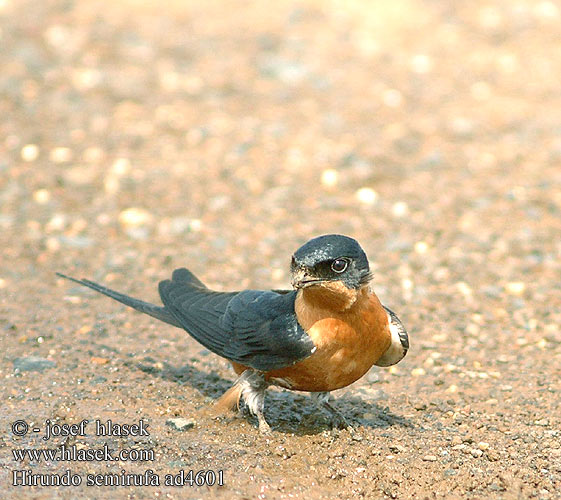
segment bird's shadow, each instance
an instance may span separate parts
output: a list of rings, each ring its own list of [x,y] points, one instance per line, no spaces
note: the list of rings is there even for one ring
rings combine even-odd
[[[306,393],[294,392],[271,387],[267,392],[265,403],[265,415],[275,431],[287,434],[308,435],[315,435],[332,429],[329,413],[322,411],[318,411],[318,407]],[[194,389],[207,398],[218,399],[234,382],[217,374],[209,364],[209,371],[203,371],[192,365],[175,366],[165,362],[157,367],[150,357],[140,362],[128,361],[129,367],[140,370],[147,374],[182,385],[186,385]],[[392,412],[388,407],[359,396],[347,394],[334,398],[332,404],[345,418],[353,428],[359,426],[376,429],[383,429],[395,426],[406,427],[414,427],[413,423],[407,418]],[[241,410],[256,426],[257,420],[242,406]]]

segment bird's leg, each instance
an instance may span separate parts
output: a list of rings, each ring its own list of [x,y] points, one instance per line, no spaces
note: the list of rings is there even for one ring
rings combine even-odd
[[[266,390],[269,384],[261,373],[248,369],[242,373],[238,380],[241,387],[241,394],[250,412],[257,417],[259,426],[260,433],[266,434],[270,433],[271,429],[264,416],[264,402]]]
[[[312,392],[311,396],[317,405],[323,408],[328,411],[331,417],[331,422],[333,426],[342,429],[350,427],[345,418],[338,410],[329,403],[330,393],[328,392]]]
[[[269,434],[271,433],[271,429],[264,416],[262,408],[261,410],[257,415],[259,428],[259,432],[262,434]]]

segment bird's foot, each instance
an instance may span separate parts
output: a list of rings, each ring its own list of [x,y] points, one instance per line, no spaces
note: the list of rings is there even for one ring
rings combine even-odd
[[[329,413],[331,418],[330,420],[332,427],[340,429],[347,429],[351,430],[352,428],[345,417],[337,409],[332,406],[327,402],[323,402],[323,406]]]
[[[258,414],[257,417],[258,417],[259,433],[262,435],[271,435],[272,431],[263,414]]]
[[[329,413],[331,426],[334,428],[343,429],[349,429],[349,431],[352,431],[352,427],[347,421],[341,412],[340,412],[328,402],[330,396],[329,392],[320,392],[318,393],[313,393],[311,394],[316,403],[323,408]]]

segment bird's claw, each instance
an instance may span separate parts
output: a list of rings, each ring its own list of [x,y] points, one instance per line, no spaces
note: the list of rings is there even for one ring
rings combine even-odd
[[[339,429],[352,429],[352,427],[345,418],[345,417],[338,412],[333,412],[332,414],[331,423],[332,427]]]

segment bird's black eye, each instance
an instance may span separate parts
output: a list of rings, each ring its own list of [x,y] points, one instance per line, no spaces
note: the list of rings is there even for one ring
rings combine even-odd
[[[334,260],[331,265],[331,269],[336,273],[340,273],[344,272],[347,268],[349,263],[347,259],[340,258]]]

